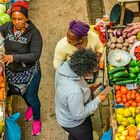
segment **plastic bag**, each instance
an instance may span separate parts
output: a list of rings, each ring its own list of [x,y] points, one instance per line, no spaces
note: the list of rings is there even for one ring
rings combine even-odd
[[[110,128],[108,131],[103,134],[101,140],[112,140],[112,133]]]
[[[16,122],[17,119],[20,118],[21,114],[18,112],[14,114],[9,117],[6,118],[6,140],[21,140],[21,130],[19,126]]]

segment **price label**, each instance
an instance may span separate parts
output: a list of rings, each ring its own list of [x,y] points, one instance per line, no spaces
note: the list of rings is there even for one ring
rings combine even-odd
[[[130,90],[136,89],[137,84],[135,83],[133,84],[126,84],[126,87]]]

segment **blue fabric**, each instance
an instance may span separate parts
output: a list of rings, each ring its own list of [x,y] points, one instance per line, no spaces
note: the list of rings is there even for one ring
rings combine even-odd
[[[112,133],[110,128],[108,131],[103,134],[101,140],[112,140]]]
[[[11,116],[6,118],[6,140],[21,140],[21,130],[19,126],[16,122],[16,120],[22,115],[18,112],[16,113]]]

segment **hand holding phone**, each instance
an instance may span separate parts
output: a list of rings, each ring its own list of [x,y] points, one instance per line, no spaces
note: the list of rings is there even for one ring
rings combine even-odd
[[[105,100],[108,94],[111,92],[112,88],[113,87],[107,86],[106,87],[103,91],[102,90],[98,96],[100,98],[101,102]]]
[[[101,94],[107,95],[108,94],[111,92],[112,88],[111,86],[106,86],[104,90],[100,92],[102,93]]]

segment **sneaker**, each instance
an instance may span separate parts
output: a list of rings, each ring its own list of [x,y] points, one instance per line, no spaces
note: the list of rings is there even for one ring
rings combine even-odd
[[[25,120],[27,121],[31,121],[33,117],[33,112],[31,107],[28,107],[25,114]]]
[[[39,135],[41,132],[41,130],[42,124],[40,120],[35,120],[37,121],[33,120],[32,125],[32,135],[35,136]]]

